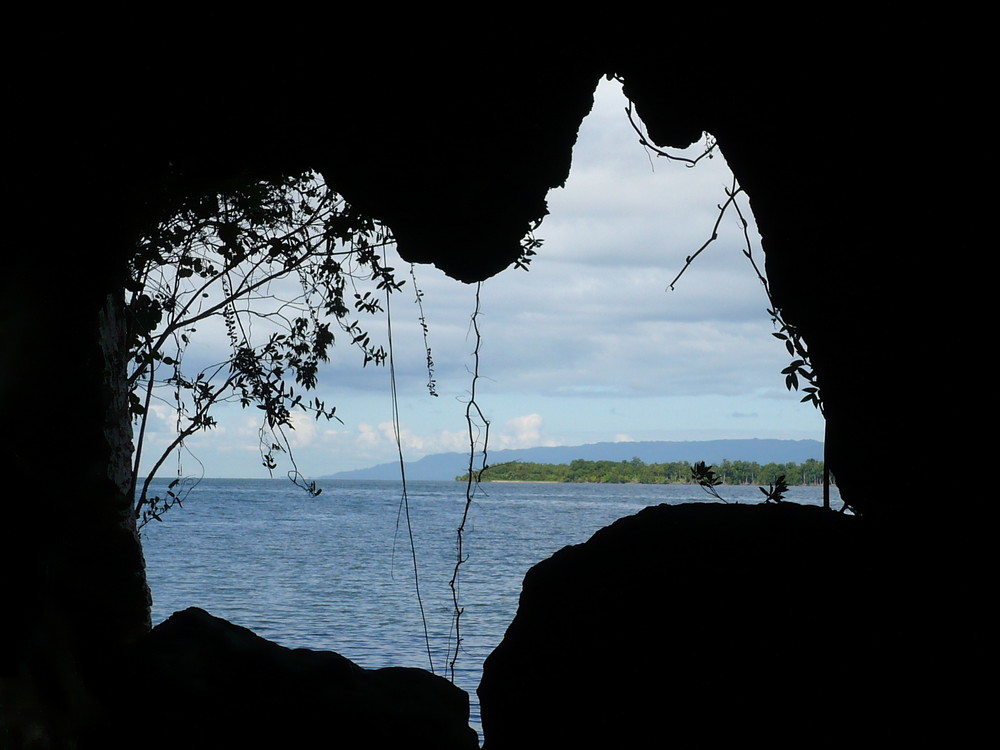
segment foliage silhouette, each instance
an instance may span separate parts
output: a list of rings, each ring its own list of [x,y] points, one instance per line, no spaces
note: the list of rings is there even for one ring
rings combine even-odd
[[[709,494],[718,500],[724,503],[728,503],[719,493],[715,488],[723,481],[716,476],[712,466],[706,465],[704,461],[700,461],[691,466],[691,479]]]
[[[765,495],[765,502],[772,502],[779,503],[783,501],[788,489],[786,481],[785,475],[780,475],[774,482],[770,484],[769,489],[765,490],[762,486],[758,489]]]
[[[380,292],[391,293],[404,285],[383,261],[380,250],[393,242],[387,230],[349,205],[314,174],[308,173],[239,185],[225,192],[192,197],[142,235],[130,264],[126,308],[131,413],[138,424],[133,471],[133,495],[136,489],[154,398],[172,406],[175,436],[150,469],[136,500],[135,511],[140,527],[183,500],[181,465],[165,497],[149,496],[150,483],[170,455],[180,457],[190,436],[216,426],[212,408],[225,401],[260,410],[259,444],[262,464],[271,472],[278,467],[277,453],[285,453],[292,464],[288,476],[313,495],[321,491],[298,472],[286,432],[293,429],[295,412],[326,420],[336,419],[336,408],[303,393],[316,387],[320,363],[328,361],[336,324],[362,354],[363,365],[385,363],[386,352],[361,326],[357,316],[381,313]],[[186,366],[186,359],[194,359],[192,344],[197,330],[221,319],[229,354],[223,361]]]
[[[716,475],[712,466],[706,464],[702,461],[698,461],[691,468],[691,479],[708,493],[723,503],[728,503],[715,488],[724,481]],[[771,483],[769,489],[758,488],[765,496],[765,503],[773,502],[778,503],[782,502],[788,490],[785,474],[781,474]]]

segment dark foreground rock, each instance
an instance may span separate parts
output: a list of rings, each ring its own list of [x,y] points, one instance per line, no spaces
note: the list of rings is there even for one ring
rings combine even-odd
[[[424,748],[464,750],[478,749],[478,736],[469,726],[469,695],[442,678],[417,668],[364,669],[336,653],[285,648],[195,607],[176,613],[153,630],[134,652],[123,674],[114,682],[123,689],[109,699],[117,703],[114,714],[86,745],[90,747],[179,748],[364,748]]]
[[[811,748],[874,743],[898,746],[903,737],[926,737],[940,707],[935,697],[951,689],[934,678],[943,634],[934,632],[935,606],[925,581],[913,586],[914,562],[857,518],[797,505],[693,504],[650,508],[601,530],[588,543],[566,548],[530,570],[525,579],[518,612],[500,645],[487,660],[480,689],[485,750],[576,748],[736,747],[750,742],[767,746]]]

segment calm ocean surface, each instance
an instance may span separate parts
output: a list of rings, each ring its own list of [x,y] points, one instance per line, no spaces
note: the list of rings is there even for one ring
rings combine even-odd
[[[156,625],[178,610],[194,605],[285,646],[336,651],[365,668],[413,665],[450,677],[449,663],[454,649],[453,606],[449,584],[456,561],[456,534],[465,501],[464,482],[408,482],[408,494],[421,593],[430,639],[430,659],[414,585],[413,564],[398,482],[330,480],[319,483],[324,492],[314,499],[285,479],[237,480],[203,479],[179,508],[170,510],[162,523],[151,522],[142,533]],[[698,486],[522,483],[489,483],[478,488],[467,524],[460,587],[462,647],[455,668],[455,683],[470,694],[473,727],[481,731],[476,690],[485,658],[500,641],[516,611],[523,575],[532,565],[567,545],[585,542],[597,529],[652,504],[712,501]],[[721,487],[721,494],[730,501],[753,503],[764,498],[756,487]],[[820,487],[792,487],[787,499],[805,504],[822,504]],[[840,508],[839,497],[833,489],[833,508]]]

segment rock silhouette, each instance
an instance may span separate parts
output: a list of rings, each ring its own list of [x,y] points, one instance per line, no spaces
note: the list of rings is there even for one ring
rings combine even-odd
[[[137,233],[185,200],[238,181],[313,168],[354,205],[391,226],[403,259],[435,264],[463,282],[487,278],[516,261],[524,233],[546,214],[546,191],[566,180],[577,131],[601,75],[618,75],[657,145],[685,146],[708,129],[750,197],[762,237],[773,296],[810,345],[826,408],[828,461],[848,502],[869,520],[881,546],[898,551],[895,540],[924,538],[935,502],[927,491],[885,485],[883,467],[929,454],[923,431],[914,428],[913,400],[882,384],[900,374],[919,379],[906,390],[920,392],[926,355],[914,345],[925,293],[901,274],[914,252],[936,252],[920,222],[898,222],[916,160],[907,143],[859,163],[844,156],[847,146],[874,133],[925,141],[927,97],[898,66],[921,55],[885,46],[902,43],[897,32],[860,43],[813,44],[740,56],[737,79],[727,55],[696,57],[671,46],[569,44],[551,59],[463,48],[460,59],[423,38],[393,48],[406,67],[368,64],[370,49],[337,43],[338,60],[353,61],[345,73],[324,50],[313,58],[303,49],[297,61],[329,76],[292,75],[286,65],[262,65],[256,52],[236,52],[221,61],[197,41],[178,54],[179,36],[163,46],[144,36],[141,50],[63,34],[44,71],[12,76],[9,104],[11,223],[0,301],[4,353],[1,452],[31,489],[10,494],[3,504],[2,545],[13,615],[5,620],[0,665],[4,739],[32,737],[41,746],[74,746],[100,715],[108,664],[124,659],[149,632],[149,598],[126,482],[131,450],[115,320],[126,277],[124,264]],[[925,546],[904,546],[901,580],[940,589],[940,568],[927,564]],[[961,630],[961,614],[921,622],[922,648],[939,658],[941,643]],[[845,636],[865,642],[871,629],[894,642],[879,618],[857,610]],[[865,690],[883,673],[874,660],[862,660],[855,683]],[[867,580],[845,547],[836,557],[854,582]],[[926,384],[932,405],[950,380]],[[662,633],[636,632],[635,637],[661,647]],[[498,748],[505,729],[491,719]]]

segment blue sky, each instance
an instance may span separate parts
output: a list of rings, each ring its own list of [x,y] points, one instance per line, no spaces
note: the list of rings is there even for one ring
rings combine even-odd
[[[646,154],[624,114],[625,101],[616,82],[602,81],[592,114],[584,121],[566,187],[549,192],[549,215],[535,235],[545,241],[527,272],[512,268],[483,283],[480,296],[482,340],[477,402],[490,422],[491,449],[631,440],[701,440],[725,438],[823,439],[823,420],[817,411],[786,390],[780,371],[790,361],[782,344],[773,337],[764,290],[742,252],[742,234],[734,213],[722,226],[719,239],[689,268],[673,292],[666,289],[689,255],[709,237],[732,177],[721,155],[690,168]],[[435,367],[437,398],[428,394],[425,349],[408,266],[397,258],[393,264],[409,283],[392,298],[392,332],[403,454],[407,461],[438,452],[469,449],[465,414],[471,383],[473,341],[469,326],[477,288],[457,282],[429,265],[415,268]],[[321,372],[318,395],[336,409],[344,424],[300,418],[290,438],[301,473],[312,477],[396,460],[388,368],[361,367],[361,354],[342,342]],[[218,428],[189,442],[182,470],[217,477],[264,477],[259,455],[257,411],[230,407],[218,410]],[[161,405],[151,423],[146,453],[151,456],[170,436],[171,413]],[[385,318],[367,320],[372,339],[385,341]],[[754,250],[761,265],[764,258],[754,231]],[[176,462],[169,462],[162,471],[176,472]]]

